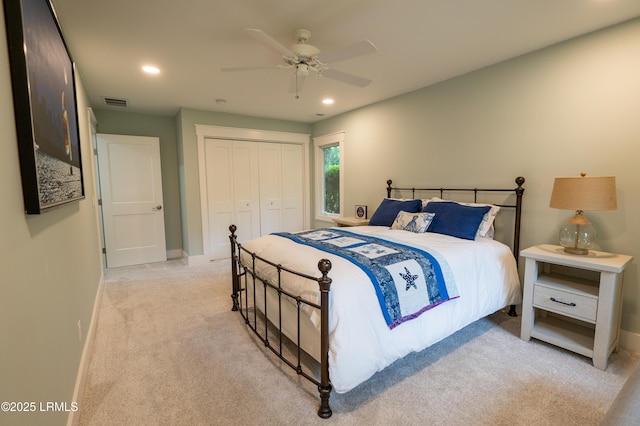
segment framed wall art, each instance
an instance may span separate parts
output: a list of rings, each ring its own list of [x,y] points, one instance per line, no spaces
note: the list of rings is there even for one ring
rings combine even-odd
[[[25,208],[26,214],[39,214],[50,208],[84,198],[83,175],[81,161],[75,81],[75,68],[51,3],[47,0],[3,0],[9,55],[20,166]]]

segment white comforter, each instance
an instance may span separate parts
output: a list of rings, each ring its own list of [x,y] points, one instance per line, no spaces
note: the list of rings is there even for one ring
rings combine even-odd
[[[352,228],[348,231],[384,238],[422,248],[438,255],[449,264],[461,297],[446,302],[391,330],[387,326],[371,282],[363,271],[344,258],[273,235],[264,236],[246,243],[244,247],[260,256],[300,272],[315,276],[320,275],[317,268],[318,260],[326,257],[333,264],[329,276],[333,280],[330,292],[330,339],[329,362],[330,378],[335,391],[341,393],[349,391],[396,360],[412,352],[421,350],[441,340],[467,325],[508,305],[521,303],[521,290],[515,261],[509,247],[497,241],[480,238],[470,241],[433,233],[419,234],[401,230],[391,230],[386,227],[365,226]],[[318,298],[318,284],[307,280],[297,279],[285,283],[285,288],[296,292],[309,299]]]

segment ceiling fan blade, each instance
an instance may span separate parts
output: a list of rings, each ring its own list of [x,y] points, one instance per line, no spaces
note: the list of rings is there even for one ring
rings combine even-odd
[[[370,84],[372,80],[332,69],[324,69],[321,74],[324,77],[328,78],[348,84],[363,88]]]
[[[278,65],[273,65],[269,66],[250,66],[228,67],[224,67],[219,69],[220,71],[225,72],[247,71],[261,70],[268,69],[275,69],[282,68],[282,66]]]
[[[267,46],[275,50],[283,56],[287,58],[297,59],[297,56],[287,48],[279,42],[260,29],[250,28],[244,29],[253,37],[258,41]]]
[[[377,52],[377,48],[368,40],[362,40],[360,42],[347,46],[318,54],[316,58],[321,62],[327,64],[337,62],[371,53]]]

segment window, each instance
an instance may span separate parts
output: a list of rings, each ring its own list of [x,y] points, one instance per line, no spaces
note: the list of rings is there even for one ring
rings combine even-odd
[[[343,210],[342,206],[344,201],[343,192],[344,169],[343,162],[344,153],[343,149],[344,133],[341,132],[314,138],[315,154],[315,177],[316,199],[316,219],[326,221],[342,215]]]
[[[324,194],[324,212],[331,214],[340,214],[340,145],[322,147],[324,155]]]

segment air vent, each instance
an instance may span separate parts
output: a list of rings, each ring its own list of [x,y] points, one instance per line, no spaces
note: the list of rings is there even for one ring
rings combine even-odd
[[[110,106],[123,107],[127,107],[128,105],[128,100],[124,99],[115,98],[107,97],[103,97],[104,101],[106,105]]]

